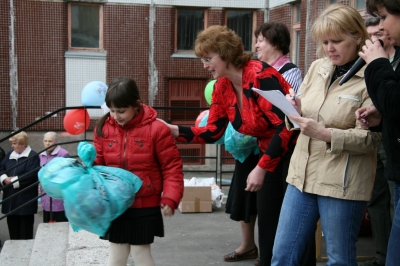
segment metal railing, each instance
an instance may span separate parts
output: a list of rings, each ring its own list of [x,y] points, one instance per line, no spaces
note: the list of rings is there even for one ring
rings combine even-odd
[[[211,170],[185,170],[184,172],[190,173],[194,172],[209,173],[215,173],[216,180],[219,180],[219,185],[222,189],[223,186],[228,186],[231,184],[224,183],[222,177],[223,173],[231,173],[232,171],[222,171],[223,161],[227,157],[222,157],[222,145],[216,145],[216,156],[182,156],[182,159],[186,158],[207,159],[215,160],[215,169]],[[99,109],[102,107],[96,106],[79,106],[75,107],[64,107],[57,110],[46,115],[26,126],[13,132],[0,140],[0,143],[21,132],[26,130],[43,121],[63,111],[73,109]],[[7,172],[14,169],[39,155],[41,153],[55,146],[59,145],[74,144],[83,141],[91,142],[94,140],[87,138],[87,131],[85,130],[83,134],[83,138],[78,140],[65,142],[59,142],[44,149],[34,155],[19,163],[7,170]],[[43,193],[7,213],[0,217],[1,220],[14,213],[25,206],[33,202],[37,202],[39,198],[47,194]],[[0,187],[0,192],[17,182],[22,180],[31,173],[40,170],[41,166],[27,173],[18,176],[18,179],[4,186]],[[34,183],[1,201],[0,205],[10,200],[16,196],[38,185],[39,181]],[[203,110],[206,108],[186,107],[152,107],[157,110],[172,110],[176,109],[181,110]],[[52,220],[52,213],[50,213],[50,220]],[[86,123],[90,123],[90,121],[83,121]],[[77,157],[77,155],[70,157]],[[184,142],[179,144],[185,144]],[[4,173],[0,173],[1,176]]]

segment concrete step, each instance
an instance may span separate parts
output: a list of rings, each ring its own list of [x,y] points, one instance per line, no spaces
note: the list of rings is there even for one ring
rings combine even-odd
[[[98,265],[106,265],[108,257],[109,242],[101,239],[97,235],[83,230],[78,232],[74,232],[70,226],[69,229],[68,250],[66,255],[67,261],[66,266],[89,265],[93,266]]]
[[[57,223],[43,223],[39,224],[36,232],[34,246],[33,244],[32,254],[30,259],[29,266],[35,266],[39,265],[44,266],[66,266],[66,255],[68,246],[69,222],[59,222]]]
[[[109,241],[100,239],[99,236],[89,232],[83,230],[78,232],[74,232],[70,226],[67,256],[67,266],[88,265],[94,266],[96,265],[103,266],[107,265],[109,250]],[[130,255],[126,265],[129,266],[133,266],[134,264]]]
[[[0,255],[0,262],[1,266],[25,266],[29,265],[30,258],[31,256],[34,243],[35,240],[8,240],[4,242]]]
[[[99,236],[89,232],[83,230],[75,233],[71,227],[69,229],[69,235],[67,256],[67,266],[80,266],[89,265],[94,266],[99,265],[103,266],[107,265],[108,258],[109,252],[109,240],[102,240]],[[134,264],[130,255],[126,265],[129,266],[133,266]]]

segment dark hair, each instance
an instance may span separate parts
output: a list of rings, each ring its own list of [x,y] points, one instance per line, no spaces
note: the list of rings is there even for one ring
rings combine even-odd
[[[256,38],[261,34],[262,34],[265,39],[267,39],[270,44],[277,47],[278,49],[282,51],[284,55],[288,54],[290,50],[289,51],[290,42],[291,44],[290,34],[288,29],[285,24],[278,22],[267,22],[269,23],[265,23],[260,26],[255,30],[254,34]]]
[[[242,42],[240,37],[232,30],[225,26],[214,25],[198,33],[197,37],[195,41],[195,46],[194,50],[197,57],[203,57],[210,52],[214,52],[218,54],[221,59],[229,63],[233,64],[235,68],[241,69],[245,63],[251,60],[253,54],[251,53],[244,52],[244,46]]]
[[[115,79],[109,84],[105,98],[105,102],[108,108],[118,108],[139,107],[141,106],[140,101],[140,97],[139,90],[136,83],[133,79],[121,77]],[[96,128],[96,134],[101,137],[103,136],[102,128],[106,120],[110,116],[109,112],[103,116],[97,123]]]
[[[400,15],[400,0],[367,0],[366,3],[366,11],[371,15],[377,17],[378,15],[378,8],[381,7],[385,7],[388,13],[395,15]]]
[[[365,27],[375,26],[379,25],[380,21],[380,18],[378,17],[372,17],[368,18],[365,22]]]

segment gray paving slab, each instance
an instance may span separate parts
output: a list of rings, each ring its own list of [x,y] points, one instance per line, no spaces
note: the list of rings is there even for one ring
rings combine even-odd
[[[32,249],[34,244],[34,240],[8,240],[4,242],[0,255],[0,266],[25,266],[29,265]]]

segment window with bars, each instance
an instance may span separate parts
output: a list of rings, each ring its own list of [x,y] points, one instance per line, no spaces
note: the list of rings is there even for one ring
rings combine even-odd
[[[204,89],[208,82],[207,80],[201,80],[175,79],[169,81],[169,107],[179,107],[180,109],[169,111],[169,121],[173,124],[192,126],[195,124],[195,120],[203,110],[184,110],[188,107],[206,108],[208,105],[204,96]],[[205,160],[200,158],[196,158],[196,156],[205,156],[205,144],[176,144],[182,156],[187,156],[187,158],[182,158],[184,164],[193,165],[204,164]],[[227,158],[222,162],[225,164],[231,164],[235,162],[227,151],[222,155]]]
[[[173,124],[188,125],[194,125],[195,121],[197,117],[203,110],[188,110],[184,108],[188,107],[191,108],[196,107],[198,108],[207,107],[207,103],[204,96],[204,89],[207,83],[207,80],[189,80],[185,79],[181,80],[169,80],[169,105],[172,107],[179,107],[179,109],[169,111],[169,118]]]
[[[206,80],[169,80],[169,107],[178,107],[179,109],[169,111],[169,119],[172,124],[191,126],[195,124],[195,120],[202,110],[188,110],[184,108],[198,107],[198,108],[207,106],[203,93],[207,82]],[[196,156],[204,156],[205,152],[205,144],[177,144],[178,149],[183,157],[182,159],[184,164],[192,165],[205,164],[205,159],[196,158]],[[188,159],[184,157],[188,155]]]

